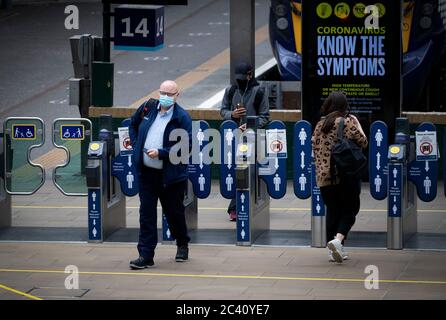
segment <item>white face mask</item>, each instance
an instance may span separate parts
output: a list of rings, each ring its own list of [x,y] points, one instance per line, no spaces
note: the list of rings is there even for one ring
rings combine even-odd
[[[168,95],[160,95],[160,100],[159,98],[160,104],[163,108],[167,109],[172,106],[175,102],[173,97],[169,97]]]

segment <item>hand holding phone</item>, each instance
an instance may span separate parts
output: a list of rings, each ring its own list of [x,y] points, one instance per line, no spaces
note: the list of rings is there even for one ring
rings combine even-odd
[[[238,103],[236,106],[235,110],[232,113],[232,117],[235,118],[240,118],[246,115],[246,109],[242,104]]]

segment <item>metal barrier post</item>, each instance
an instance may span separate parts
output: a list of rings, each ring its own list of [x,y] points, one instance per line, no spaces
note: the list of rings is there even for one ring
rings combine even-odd
[[[316,170],[314,162],[314,158],[311,165],[311,182],[312,180],[311,187],[311,235],[312,233],[311,246],[314,247],[322,248],[326,247],[327,242],[326,231],[326,208],[321,195],[320,189],[316,183]]]
[[[6,228],[11,227],[12,220],[11,205],[11,199],[10,195],[6,192],[5,187],[5,183],[4,176],[5,170],[4,143],[5,143],[3,133],[0,133],[0,228]]]
[[[410,139],[408,118],[397,118],[395,140],[395,144],[389,146],[388,159],[388,208],[387,231],[387,249],[403,249],[405,240],[406,241],[417,232],[417,200],[415,194],[415,186],[408,181],[408,163],[414,159],[415,151],[414,144]]]
[[[264,232],[270,229],[270,198],[268,194],[266,183],[260,177],[258,171],[257,156],[256,152],[257,148],[256,134],[253,130],[248,128],[246,132],[241,135],[241,142],[237,145],[235,175],[237,224],[236,228],[237,236],[236,244],[240,246],[249,246]],[[260,140],[259,143],[265,143]]]
[[[115,140],[114,133],[111,129],[112,124],[112,120],[110,116],[101,116],[101,123],[104,129],[101,129],[99,135],[100,141],[95,141],[90,143],[88,153],[88,158],[86,170],[88,191],[88,215],[89,237],[89,242],[101,242],[114,232],[121,228],[125,228],[126,224],[126,199],[121,190],[120,184],[115,177],[111,176],[111,169],[112,161],[115,156]]]

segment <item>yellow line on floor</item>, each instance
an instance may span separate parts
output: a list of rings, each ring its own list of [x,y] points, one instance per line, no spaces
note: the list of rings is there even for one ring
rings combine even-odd
[[[325,278],[293,277],[269,276],[230,275],[195,274],[161,273],[137,272],[139,271],[131,272],[109,272],[87,271],[78,273],[84,275],[126,276],[167,277],[172,278],[176,277],[185,278],[200,278],[223,279],[239,279],[262,280],[276,280],[299,281],[318,281],[351,282],[364,282],[366,279],[344,278]],[[418,280],[376,280],[377,282],[382,283],[407,284],[416,284],[439,285],[446,285],[446,281]],[[65,270],[37,270],[31,269],[27,270],[15,269],[0,269],[0,272],[11,273],[29,273],[64,274]]]
[[[33,205],[15,205],[11,207],[14,209],[87,209],[87,206],[53,206],[49,205],[45,206]],[[284,210],[293,211],[310,211],[310,208],[306,208],[302,207],[301,208],[295,207],[283,207],[285,208],[274,207],[269,210],[276,211],[280,211]],[[227,208],[221,207],[198,207],[199,210],[205,210],[214,211],[227,210]],[[418,212],[433,212],[446,213],[446,209],[419,209]],[[387,209],[362,209],[359,211],[366,212],[387,212]],[[127,206],[127,209],[139,209],[139,206]],[[158,209],[162,209],[159,206]]]
[[[5,290],[8,291],[12,292],[16,294],[21,295],[33,300],[43,300],[43,299],[36,296],[31,295],[15,289],[8,287],[4,285],[0,284],[0,288]]]

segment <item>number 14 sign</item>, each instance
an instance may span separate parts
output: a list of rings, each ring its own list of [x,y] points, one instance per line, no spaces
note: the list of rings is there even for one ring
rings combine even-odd
[[[119,50],[156,51],[164,46],[164,6],[136,5],[122,5],[114,9],[114,49]]]

